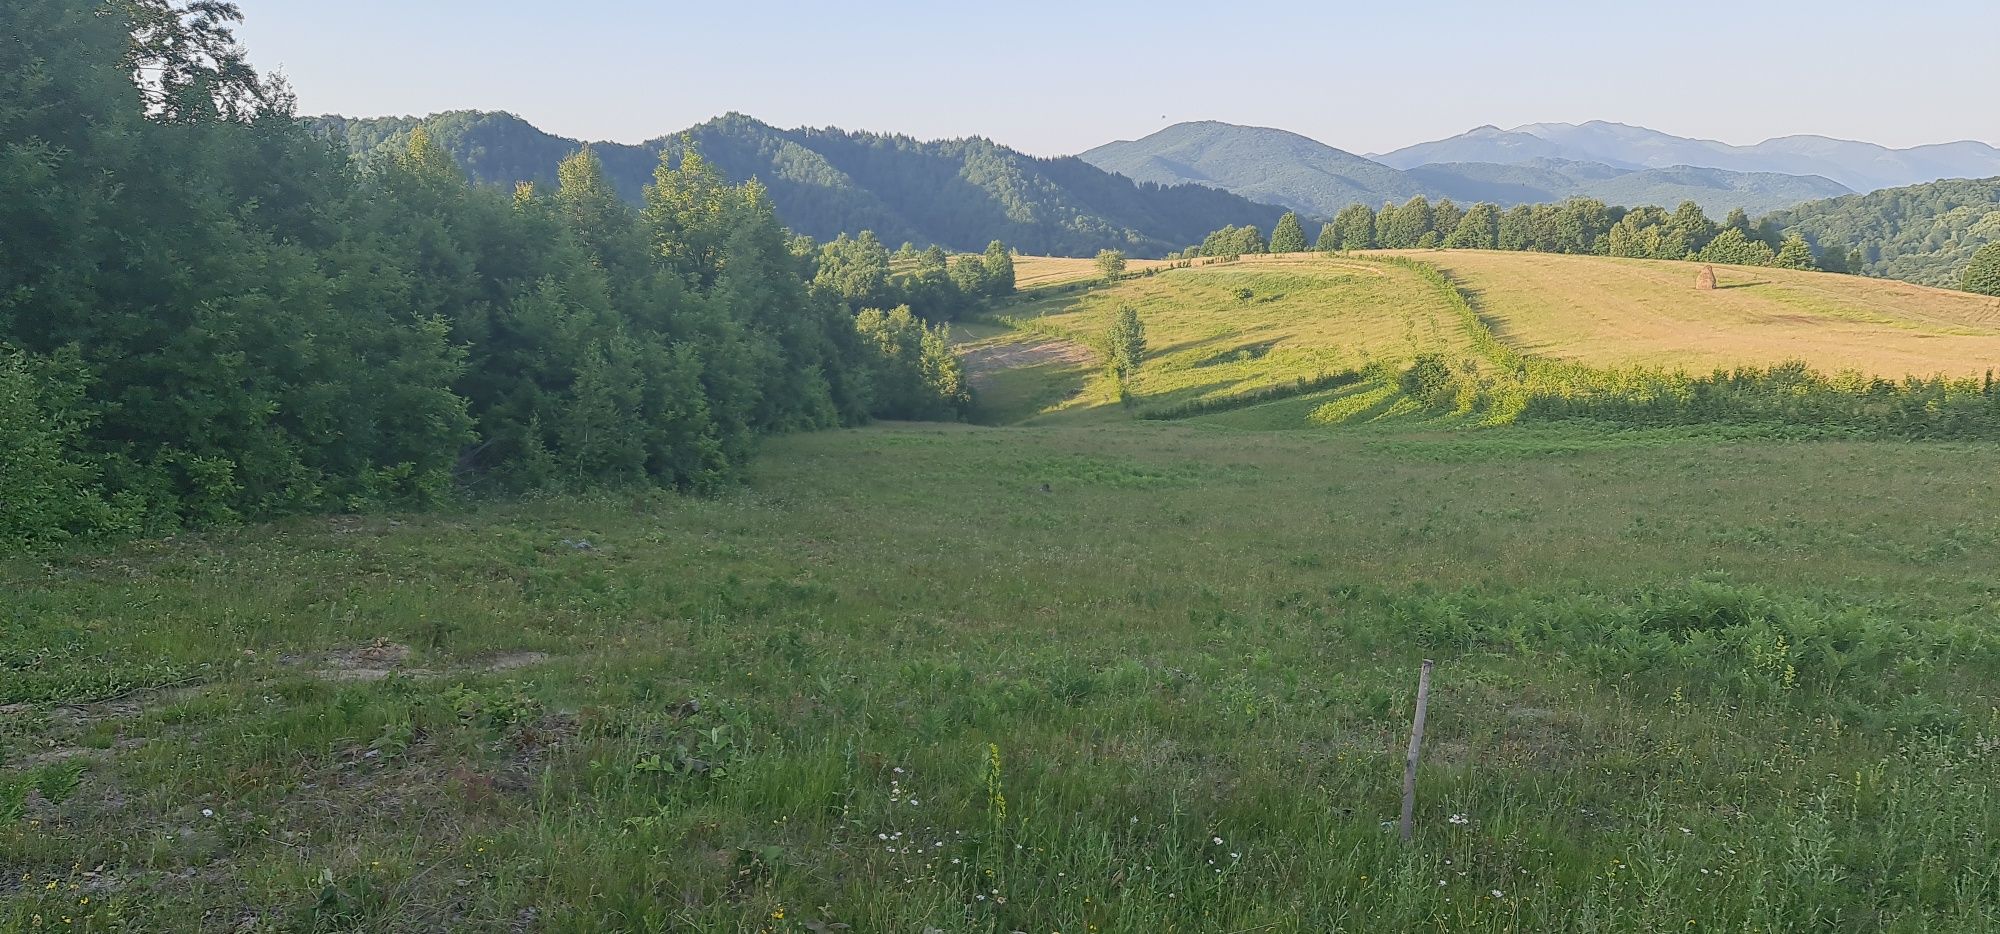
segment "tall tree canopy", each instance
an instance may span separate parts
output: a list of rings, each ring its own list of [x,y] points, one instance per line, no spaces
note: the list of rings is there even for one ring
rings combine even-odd
[[[901,365],[865,339],[844,299],[868,289],[866,275],[836,264],[823,273],[777,221],[762,185],[729,185],[695,153],[662,161],[638,211],[620,197],[594,152],[565,160],[551,185],[508,192],[472,185],[435,139],[413,132],[394,155],[361,165],[302,129],[281,86],[254,73],[231,34],[237,10],[221,2],[15,0],[0,62],[0,298],[0,526],[0,548],[37,547],[83,536],[301,511],[434,502],[460,486],[650,482],[705,489],[734,475],[759,435],[852,422],[886,409],[870,387]],[[920,367],[931,414],[956,412],[964,393],[945,366]]]
[[[1976,251],[1961,278],[1961,288],[1965,291],[1988,295],[2000,296],[2000,242],[1987,244]]]
[[[1305,252],[1306,244],[1304,231],[1296,214],[1288,211],[1279,220],[1274,228],[1269,245],[1269,252],[1280,254]]]

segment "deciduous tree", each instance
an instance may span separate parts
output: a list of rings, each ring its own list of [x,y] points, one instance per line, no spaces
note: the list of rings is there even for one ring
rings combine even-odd
[[[1960,285],[1963,290],[1980,294],[2000,296],[2000,242],[1987,244],[1976,251],[1962,276]]]
[[[1286,254],[1306,251],[1305,235],[1295,212],[1286,212],[1279,220],[1273,231],[1269,246],[1269,252],[1276,254]]]
[[[1127,266],[1127,258],[1122,251],[1106,249],[1099,252],[1095,258],[1095,263],[1101,277],[1106,281],[1115,281],[1123,275]]]

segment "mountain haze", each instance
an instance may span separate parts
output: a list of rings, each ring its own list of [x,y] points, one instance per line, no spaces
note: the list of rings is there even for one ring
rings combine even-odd
[[[1464,201],[1490,201],[1506,206],[1589,197],[1620,205],[1658,204],[1670,207],[1691,200],[1717,215],[1738,207],[1757,214],[1803,202],[1850,193],[1850,189],[1826,178],[1768,173],[1743,173],[1681,165],[1652,169],[1635,164],[1558,158],[1559,147],[1533,135],[1482,128],[1475,141],[1436,148],[1436,153],[1503,153],[1506,159],[1432,160],[1404,171],[1282,130],[1209,122],[1178,124],[1136,141],[1118,141],[1087,151],[1078,158],[1145,183],[1213,185],[1254,200],[1279,204],[1314,216],[1331,216],[1347,205],[1405,201],[1415,195]]]
[[[1450,138],[1413,145],[1371,158],[1395,168],[1406,169],[1433,163],[1484,162],[1514,164],[1545,158],[1595,162],[1625,168],[1658,168],[1684,165],[1741,172],[1823,176],[1859,192],[1953,178],[1984,177],[2000,174],[2000,148],[1973,140],[1894,149],[1876,144],[1809,135],[1774,138],[1752,146],[1736,146],[1716,141],[1681,137],[1641,127],[1603,121],[1581,123],[1539,123],[1503,130],[1487,125]]]
[[[663,154],[678,158],[692,146],[734,183],[756,178],[767,187],[781,219],[794,230],[822,240],[867,229],[891,244],[908,241],[976,251],[995,237],[1024,252],[1083,256],[1108,247],[1154,257],[1199,241],[1209,231],[1229,224],[1272,226],[1282,210],[1207,186],[1135,183],[1073,157],[1035,158],[982,138],[935,141],[834,129],[780,129],[740,114],[730,114],[641,144],[591,143],[616,189],[629,201],[639,200]],[[508,186],[521,182],[553,186],[558,163],[586,143],[546,133],[512,114],[459,111],[422,118],[314,118],[312,128],[365,157],[405,145],[412,130],[421,124],[479,182]]]

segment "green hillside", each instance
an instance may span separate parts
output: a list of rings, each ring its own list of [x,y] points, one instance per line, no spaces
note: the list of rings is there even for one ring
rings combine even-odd
[[[1078,158],[1098,167],[1143,182],[1171,185],[1193,183],[1215,186],[1258,201],[1282,205],[1307,214],[1330,217],[1347,204],[1404,200],[1424,190],[1399,171],[1287,131],[1207,121],[1179,124],[1135,141],[1116,141],[1082,153]]]
[[[1036,159],[982,138],[926,142],[907,137],[826,129],[781,129],[733,113],[641,145],[591,144],[621,196],[636,202],[663,154],[677,158],[691,145],[734,182],[756,178],[767,187],[781,219],[796,231],[821,239],[872,229],[885,242],[937,243],[951,249],[977,250],[995,237],[1032,254],[1088,255],[1107,248],[1153,257],[1197,241],[1207,232],[1230,223],[1269,226],[1282,211],[1216,189],[1195,185],[1135,184],[1072,158]],[[507,113],[454,112],[427,118],[354,119],[324,116],[311,121],[314,129],[364,155],[397,149],[415,125],[424,125],[479,181],[509,187],[520,181],[552,186],[558,162],[584,143],[550,135]]]

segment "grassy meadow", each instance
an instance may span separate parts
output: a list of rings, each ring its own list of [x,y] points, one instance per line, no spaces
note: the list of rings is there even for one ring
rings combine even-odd
[[[1650,429],[1574,422],[1485,427],[1411,403],[1393,383],[1332,387],[1160,422],[1148,408],[1242,395],[1369,363],[1398,368],[1425,353],[1481,354],[1475,331],[1412,268],[1378,261],[1295,257],[1171,270],[1086,290],[1032,289],[989,321],[955,326],[988,425],[887,424],[769,441],[743,487],[702,499],[645,491],[493,501],[438,513],[301,519],[0,563],[0,930],[106,931],[1381,932],[2000,930],[2000,451],[1991,442],[1799,441],[1748,423]],[[1118,303],[1141,308],[1152,349],[1123,402],[1088,347]],[[1437,660],[1413,843],[1393,833],[1417,667]]]

